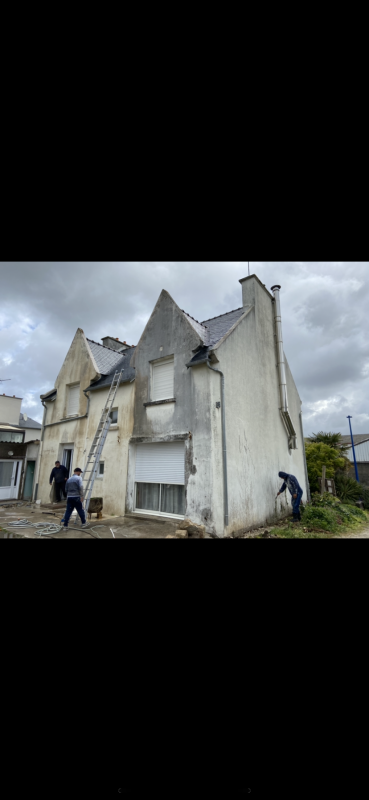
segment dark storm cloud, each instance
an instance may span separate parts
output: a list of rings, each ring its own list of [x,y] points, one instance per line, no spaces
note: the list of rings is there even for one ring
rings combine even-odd
[[[0,378],[12,377],[11,381],[0,384],[0,391],[24,397],[22,408],[31,416],[41,420],[42,412],[39,395],[52,387],[77,328],[81,327],[89,338],[100,341],[102,336],[109,335],[136,345],[163,287],[169,292],[178,305],[200,321],[239,307],[243,304],[239,279],[247,276],[247,263],[139,263],[0,264]],[[319,263],[266,263],[250,264],[250,273],[256,273],[268,289],[275,283],[281,284],[282,324],[285,350],[303,405],[305,433],[323,429],[346,431],[348,413],[352,413],[355,432],[369,432],[369,340],[367,318],[369,294],[369,264]]]

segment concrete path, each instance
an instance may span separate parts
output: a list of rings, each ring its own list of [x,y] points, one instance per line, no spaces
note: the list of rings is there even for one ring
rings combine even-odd
[[[42,522],[59,524],[65,508],[64,503],[57,506],[48,505],[40,509],[27,505],[5,508],[0,506],[0,528],[6,531],[6,535],[0,531],[0,538],[8,538],[12,533],[15,537],[20,535],[25,538],[40,539],[86,539],[101,538],[116,539],[132,538],[136,539],[159,538],[166,538],[168,534],[174,534],[178,527],[180,521],[168,518],[145,515],[127,515],[123,517],[105,517],[98,519],[93,515],[88,528],[82,530],[79,517],[76,526],[71,519],[67,531],[61,530],[57,533],[41,536],[32,527],[19,529],[8,527],[7,522],[25,518],[32,523]],[[204,538],[212,538],[206,534]],[[46,508],[50,512],[46,514]]]

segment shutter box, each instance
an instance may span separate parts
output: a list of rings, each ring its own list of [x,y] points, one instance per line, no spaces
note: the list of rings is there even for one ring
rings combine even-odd
[[[136,482],[149,483],[160,483],[184,485],[185,481],[185,465],[184,442],[179,440],[178,442],[153,443],[145,443],[136,445],[136,463],[135,478]]]

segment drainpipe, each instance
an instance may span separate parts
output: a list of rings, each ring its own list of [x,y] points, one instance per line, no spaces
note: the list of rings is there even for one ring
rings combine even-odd
[[[222,422],[222,437],[223,459],[223,473],[224,495],[224,524],[226,528],[228,525],[228,493],[227,470],[226,443],[225,416],[225,401],[224,378],[224,374],[220,370],[210,366],[208,359],[206,363],[209,369],[218,373],[221,377],[221,400]]]
[[[41,455],[43,444],[44,433],[47,408],[43,400],[41,400],[44,410],[42,424],[40,442],[38,455],[36,467],[35,471],[36,473],[34,480],[38,479],[35,487],[34,492],[33,502],[35,502],[37,498],[38,488],[38,482],[40,466]]]

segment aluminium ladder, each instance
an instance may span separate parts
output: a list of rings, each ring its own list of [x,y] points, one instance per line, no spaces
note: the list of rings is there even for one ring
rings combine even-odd
[[[83,505],[86,514],[87,513],[96,476],[100,458],[111,422],[110,412],[122,377],[123,369],[120,371],[116,370],[112,381],[106,402],[87,458],[84,473],[84,479],[87,474],[87,479],[84,490],[85,501]]]

